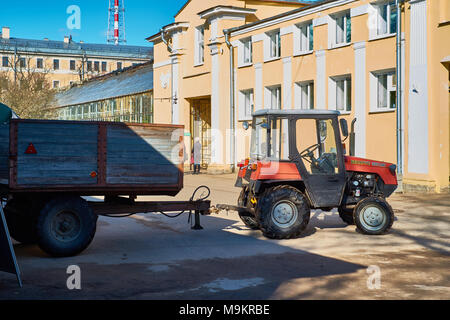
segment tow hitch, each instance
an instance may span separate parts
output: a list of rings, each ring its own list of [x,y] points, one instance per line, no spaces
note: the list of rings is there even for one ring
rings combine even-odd
[[[217,204],[215,207],[211,208],[211,212],[214,213],[218,213],[221,211],[234,211],[238,212],[241,216],[254,217],[254,209],[249,208],[245,207],[231,205],[221,204]]]

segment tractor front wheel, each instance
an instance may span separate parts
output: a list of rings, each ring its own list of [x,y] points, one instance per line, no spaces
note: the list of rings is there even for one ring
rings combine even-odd
[[[298,189],[290,186],[278,186],[265,191],[260,200],[257,207],[256,214],[260,228],[266,237],[274,239],[289,239],[298,237],[306,228],[310,219],[310,209],[305,197]]]
[[[387,233],[392,227],[394,220],[394,213],[392,208],[384,199],[377,197],[370,197],[360,201],[355,208],[354,211],[353,217],[358,230],[367,235],[381,235]]]

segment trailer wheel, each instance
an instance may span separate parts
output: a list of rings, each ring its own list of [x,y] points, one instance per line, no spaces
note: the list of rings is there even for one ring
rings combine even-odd
[[[394,220],[394,213],[392,208],[384,199],[377,197],[370,197],[360,201],[355,208],[354,213],[354,220],[358,230],[367,235],[381,235],[387,233],[392,227]]]
[[[258,222],[257,222],[256,218],[242,215],[239,212],[239,216],[243,223],[249,228],[253,230],[258,230],[259,228]],[[238,199],[238,206],[247,207],[248,199],[247,200],[248,194],[248,188],[246,187],[244,188],[243,188]]]
[[[56,257],[67,257],[77,255],[87,248],[92,241],[96,231],[96,223],[98,218],[93,212],[86,201],[79,197],[73,196],[61,196],[63,197],[54,198],[47,203],[41,211],[38,218],[37,226],[38,244],[41,249],[50,255]]]
[[[36,225],[36,221],[37,215],[32,211],[33,207],[26,204],[22,201],[15,199],[10,199],[4,208],[5,217],[7,222],[11,237],[15,240],[23,244],[29,245],[30,244],[35,244],[37,241]]]
[[[300,191],[293,187],[289,186],[278,186],[266,190],[259,201],[256,212],[260,227],[264,235],[269,238],[276,239],[289,239],[298,237],[306,228],[310,219],[310,209],[305,197]]]
[[[340,218],[344,221],[343,222],[349,225],[353,225],[355,224],[353,216],[354,209],[353,208],[343,207],[339,207],[338,210]]]

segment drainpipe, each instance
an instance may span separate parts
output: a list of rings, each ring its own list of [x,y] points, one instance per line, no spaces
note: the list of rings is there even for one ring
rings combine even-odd
[[[401,34],[402,27],[401,26],[401,6],[404,0],[396,0],[397,20],[396,50],[396,58],[397,62],[396,71],[396,84],[397,90],[396,92],[397,110],[396,118],[397,122],[397,172],[401,177],[403,174],[403,131],[402,122],[403,116],[402,93],[402,62],[401,39],[402,35]]]
[[[171,100],[170,98],[171,106],[171,119],[172,125],[174,122],[174,103],[173,84],[173,64],[171,60]],[[164,33],[164,29],[162,29],[160,30],[161,34],[161,38],[163,42],[167,47],[169,52],[172,53],[173,51],[173,49],[165,38]]]
[[[230,124],[231,132],[230,147],[232,164],[231,165],[231,170],[233,174],[235,171],[236,156],[235,153],[235,111],[234,94],[235,96],[234,89],[234,81],[235,83],[234,74],[234,54],[233,47],[229,40],[230,35],[228,30],[224,30],[225,37],[225,41],[229,49],[230,55],[230,113]]]

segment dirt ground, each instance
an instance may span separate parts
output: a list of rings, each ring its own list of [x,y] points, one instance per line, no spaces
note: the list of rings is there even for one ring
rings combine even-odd
[[[450,299],[450,195],[410,194],[406,195],[396,194],[388,200],[396,212],[396,220],[390,233],[383,236],[365,236],[355,231],[355,227],[344,224],[336,212],[313,211],[309,226],[300,238],[291,240],[268,240],[258,231],[248,230],[234,212],[216,214],[202,218],[203,231],[192,231],[185,215],[174,220],[158,214],[142,214],[122,219],[100,217],[96,236],[90,247],[78,257],[59,259],[49,258],[36,246],[25,246],[18,244],[14,246],[22,274],[24,287],[20,290],[13,275],[0,273],[0,299],[185,299],[192,300],[227,299]],[[187,200],[197,185],[211,186],[212,204],[223,203],[235,204],[239,191],[234,185],[235,175],[210,176],[206,175],[195,176],[187,175],[185,179],[185,189],[177,196],[176,200]],[[80,266],[81,273],[81,290],[69,290],[66,285],[68,277],[67,268],[72,265]]]

